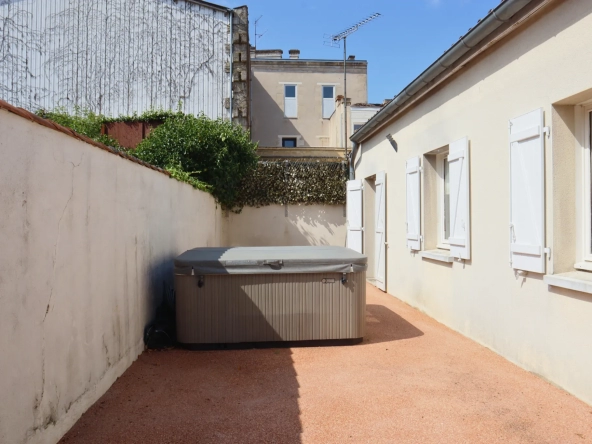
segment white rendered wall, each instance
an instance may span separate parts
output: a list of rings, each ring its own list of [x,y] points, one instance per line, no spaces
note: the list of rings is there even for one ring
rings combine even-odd
[[[272,205],[259,208],[245,207],[240,214],[229,213],[228,240],[230,246],[296,246],[319,245],[345,246],[346,230],[344,211],[344,205],[288,205],[286,214],[286,207],[279,205]]]
[[[172,259],[186,249],[201,246],[219,246],[224,244],[223,217],[211,196],[150,169],[0,109],[0,286],[0,443],[55,443],[131,364],[144,349],[143,336],[145,326],[153,319],[155,308],[172,285]]]
[[[543,274],[529,273],[525,279],[516,276],[509,264],[509,151],[508,120],[541,107],[545,110],[545,125],[553,126],[553,105],[582,92],[580,99],[592,99],[592,61],[589,43],[592,39],[592,3],[586,0],[555,2],[546,13],[491,49],[436,92],[364,142],[356,161],[356,178],[362,179],[385,169],[387,177],[387,227],[388,249],[387,291],[445,324],[492,349],[520,366],[542,376],[592,405],[592,295],[550,286],[543,282]],[[425,259],[409,251],[406,246],[405,161],[410,158],[430,152],[466,136],[469,141],[471,153],[471,261],[451,264]],[[575,167],[559,176],[553,171],[575,163],[576,145],[560,146],[554,127],[550,127],[552,138],[546,140],[546,245],[552,248],[552,260],[547,262],[547,273],[552,273],[557,259],[571,258],[571,265],[577,261],[574,241],[558,243],[556,238],[575,237],[574,222]],[[423,230],[427,229],[426,208],[422,207]],[[385,137],[392,134],[397,144],[398,152]],[[560,188],[567,191],[560,193],[553,191]]]

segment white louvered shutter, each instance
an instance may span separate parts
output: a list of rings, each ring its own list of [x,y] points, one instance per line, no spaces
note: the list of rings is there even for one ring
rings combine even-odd
[[[386,207],[385,172],[383,171],[376,174],[375,187],[375,252],[375,284],[381,290],[386,291]]]
[[[347,199],[346,203],[347,207],[347,236],[346,243],[347,247],[360,253],[362,253],[362,235],[363,231],[362,212],[362,180],[351,180],[347,182]]]
[[[420,199],[420,157],[414,157],[406,161],[406,201],[407,245],[409,249],[418,251],[421,250]]]
[[[450,254],[455,258],[466,259],[470,259],[470,172],[469,149],[467,137],[453,142],[449,146],[449,153],[448,157],[450,184],[450,234],[449,238]]]
[[[545,273],[544,237],[545,233],[544,208],[544,165],[543,110],[539,109],[510,120],[510,250],[512,267],[515,269],[540,273]]]

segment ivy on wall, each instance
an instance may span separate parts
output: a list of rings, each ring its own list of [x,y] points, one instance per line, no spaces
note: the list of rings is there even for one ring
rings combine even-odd
[[[237,199],[238,207],[247,206],[258,207],[276,204],[345,204],[346,196],[347,162],[331,162],[315,161],[308,159],[260,161],[255,171],[243,179]]]
[[[198,117],[170,111],[150,111],[137,115],[108,118],[86,110],[76,109],[75,114],[69,114],[64,108],[51,111],[40,110],[37,114],[51,120],[99,142],[103,143],[168,171],[173,178],[188,183],[196,188],[211,193],[224,208],[238,213],[245,206],[258,207],[276,204],[346,204],[347,163],[312,159],[262,160],[256,156],[256,144],[250,141],[249,134],[240,127],[221,120],[212,120],[202,115]],[[162,125],[152,131],[136,150],[128,150],[118,145],[116,140],[101,133],[101,126],[106,123],[117,122],[148,122],[163,121]]]

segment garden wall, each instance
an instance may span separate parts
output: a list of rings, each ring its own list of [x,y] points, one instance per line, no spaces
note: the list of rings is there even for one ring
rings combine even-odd
[[[172,289],[172,258],[189,247],[223,245],[225,220],[210,195],[170,178],[161,171],[156,171],[63,133],[31,121],[34,117],[1,102],[0,114],[0,349],[0,443],[55,443],[131,364],[144,349],[143,333],[163,295]]]
[[[253,246],[294,245],[298,246],[315,245],[322,245],[345,246],[346,232],[344,205],[326,205],[314,204],[312,205],[271,205],[258,208],[250,207],[245,207],[240,214],[230,213],[229,218],[228,241],[231,246]]]

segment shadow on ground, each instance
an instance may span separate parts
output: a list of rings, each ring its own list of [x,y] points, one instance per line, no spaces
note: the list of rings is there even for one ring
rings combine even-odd
[[[387,342],[415,338],[423,335],[423,332],[394,312],[382,305],[367,304],[366,309],[366,331],[364,343],[376,343]]]
[[[274,442],[301,443],[302,428],[299,404],[299,386],[292,356],[293,351],[285,348],[267,349],[192,351],[177,349],[144,352],[139,358],[97,403],[89,409],[63,439],[61,443],[143,443]],[[367,305],[367,341],[360,345],[337,347],[335,351],[356,354],[356,348],[369,344],[413,338],[424,334],[394,312],[381,305]],[[327,348],[315,348],[321,354],[327,353]]]

